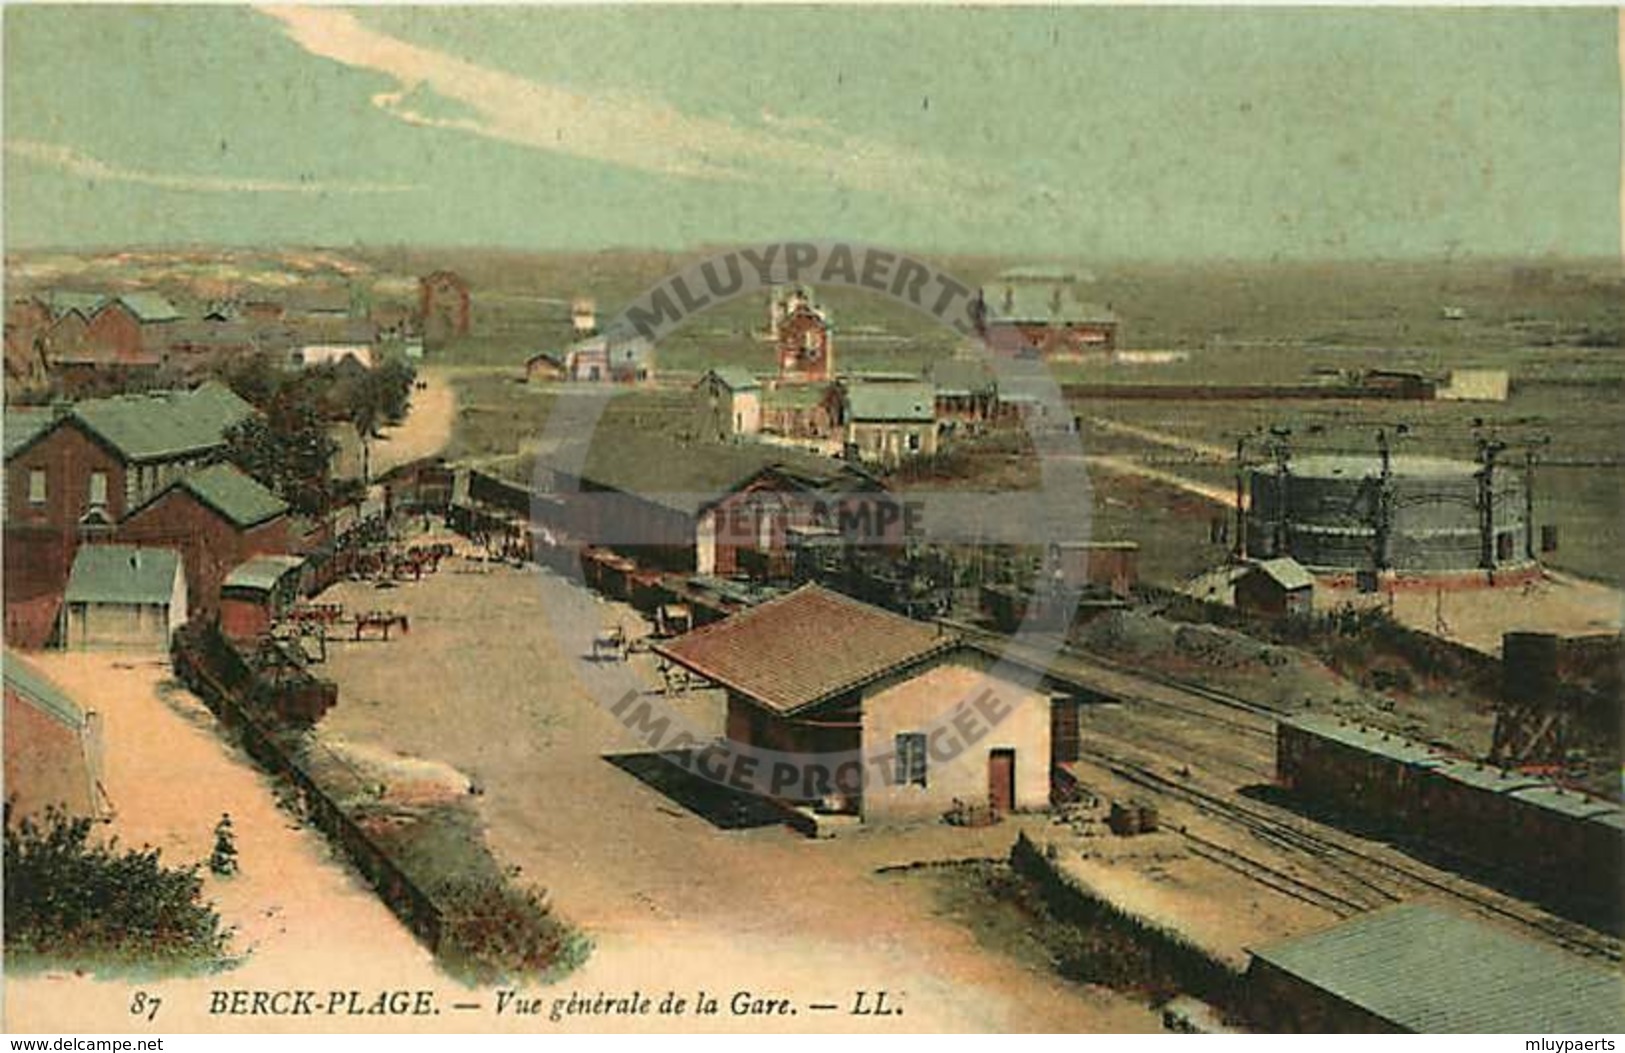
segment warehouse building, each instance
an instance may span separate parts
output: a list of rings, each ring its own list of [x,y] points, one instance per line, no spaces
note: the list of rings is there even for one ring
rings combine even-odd
[[[1625,978],[1583,960],[1423,904],[1408,903],[1357,916],[1327,930],[1254,950],[1246,979],[1253,1023],[1268,1031],[1304,1033],[1434,1033],[1613,1034],[1625,1029]]]

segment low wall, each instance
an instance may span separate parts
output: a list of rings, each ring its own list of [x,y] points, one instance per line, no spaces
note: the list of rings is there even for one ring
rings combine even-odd
[[[1121,909],[1091,889],[1080,885],[1051,863],[1042,849],[1021,833],[1011,851],[1010,860],[1013,869],[1036,886],[1053,916],[1084,928],[1115,930],[1149,952],[1153,971],[1185,992],[1224,1010],[1237,1011],[1242,1006],[1244,974],[1180,936]]]
[[[277,731],[244,701],[252,696],[257,679],[244,661],[222,640],[209,640],[202,630],[188,630],[176,636],[172,662],[176,675],[224,723],[236,731],[245,750],[270,774],[287,778],[299,791],[308,818],[369,882],[392,912],[432,951],[439,949],[443,928],[443,911],[371,838],[300,765],[279,738]]]

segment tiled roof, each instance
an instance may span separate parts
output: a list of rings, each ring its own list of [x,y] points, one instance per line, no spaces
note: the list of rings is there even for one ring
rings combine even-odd
[[[223,385],[212,381],[190,391],[179,390],[117,396],[78,403],[72,413],[84,425],[129,460],[151,460],[209,449],[221,445],[224,430],[253,414],[253,408]]]
[[[161,494],[179,488],[192,493],[199,501],[218,512],[238,527],[247,528],[263,523],[287,512],[288,505],[257,481],[232,464],[219,463],[191,472],[170,484]]]
[[[1261,960],[1405,1030],[1420,1033],[1614,1033],[1625,1029],[1625,978],[1576,957],[1423,904],[1405,904],[1355,917],[1323,932],[1289,940],[1252,952]]]
[[[854,384],[847,391],[849,420],[857,421],[931,421],[935,419],[935,391],[930,384],[912,382],[908,383],[888,383]]]
[[[78,704],[42,673],[11,650],[6,650],[4,657],[3,677],[5,688],[28,700],[61,723],[75,729],[81,729],[85,723],[85,714]]]
[[[169,549],[147,548],[115,544],[82,545],[76,554],[64,597],[66,603],[166,604],[170,601],[179,564],[179,553]]]
[[[656,652],[766,708],[785,714],[798,713],[843,695],[879,677],[959,646],[959,638],[935,625],[918,622],[811,584],[656,647]]]

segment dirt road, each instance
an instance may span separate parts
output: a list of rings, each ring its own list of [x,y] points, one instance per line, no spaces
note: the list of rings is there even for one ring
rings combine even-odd
[[[207,859],[213,845],[213,827],[223,812],[232,815],[241,872],[223,880],[205,873],[205,897],[215,903],[225,925],[236,929],[231,950],[244,958],[239,966],[217,975],[167,981],[143,981],[139,987],[164,999],[153,1021],[131,1019],[132,982],[55,972],[6,978],[6,1030],[32,1032],[180,1032],[234,1025],[254,1030],[311,1031],[309,1018],[260,1018],[223,1022],[209,1016],[210,992],[226,988],[445,987],[429,955],[355,876],[334,860],[321,836],[276,807],[269,781],[220,735],[212,716],[195,697],[168,684],[168,663],[156,657],[44,653],[30,659],[82,705],[103,715],[106,749],[103,781],[116,813],[106,832],[129,847],[156,846],[167,865],[183,865]]]
[[[450,441],[456,418],[457,403],[454,388],[444,373],[433,367],[424,367],[418,371],[418,380],[425,388],[412,392],[409,414],[402,424],[389,430],[385,437],[375,441],[371,451],[371,470],[375,477],[398,465],[439,453]]]
[[[606,755],[638,749],[636,740],[611,717],[591,688],[607,687],[617,672],[580,659],[598,626],[619,623],[641,632],[636,615],[537,571],[502,568],[478,574],[456,561],[429,580],[392,591],[388,602],[411,615],[412,632],[394,642],[338,646],[326,672],[341,684],[341,705],[324,721],[324,733],[452,763],[486,789],[481,801],[491,844],[502,860],[547,887],[556,906],[598,944],[588,965],[549,993],[640,990],[723,994],[724,1015],[688,1023],[709,1030],[866,1030],[877,1021],[845,1013],[857,990],[888,990],[906,1014],[885,1026],[912,1030],[1020,1030],[1111,1031],[1155,1029],[1158,1021],[1146,1007],[1106,991],[1072,985],[980,946],[966,928],[938,916],[927,884],[876,876],[876,867],[922,859],[1001,856],[1015,835],[1010,825],[976,831],[936,826],[905,834],[870,830],[832,841],[811,841],[780,827],[723,831],[606,761]],[[726,999],[736,989],[791,998],[803,1007],[796,1018],[729,1017]],[[676,700],[690,720],[720,732],[721,699],[708,692]],[[377,604],[379,594],[365,585],[345,585],[327,596],[350,605]],[[836,1003],[841,1011],[813,1013],[807,1003]]]

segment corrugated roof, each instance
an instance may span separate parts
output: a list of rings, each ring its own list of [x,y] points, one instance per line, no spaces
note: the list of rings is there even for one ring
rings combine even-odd
[[[85,727],[85,713],[77,703],[41,672],[8,648],[4,656],[3,678],[6,689],[28,700],[60,722],[76,730]]]
[[[163,492],[178,488],[187,490],[203,503],[221,514],[238,527],[247,528],[263,523],[288,511],[288,505],[260,483],[230,463],[219,463],[194,471],[174,481]]]
[[[192,390],[173,390],[92,400],[76,404],[72,415],[128,460],[151,460],[206,450],[221,445],[225,429],[251,416],[254,408],[223,385],[212,381]]]
[[[1265,574],[1284,589],[1290,591],[1302,588],[1311,588],[1314,584],[1314,578],[1300,563],[1288,556],[1255,562],[1253,569],[1257,572]]]
[[[1580,959],[1423,904],[1404,904],[1353,918],[1328,930],[1252,951],[1257,958],[1405,1030],[1420,1033],[1614,1033],[1625,1029],[1625,978]]]
[[[1315,714],[1304,714],[1280,720],[1281,724],[1297,727],[1334,742],[1408,764],[1434,766],[1445,758],[1431,748],[1398,734],[1348,723],[1334,716]]]
[[[847,392],[849,418],[854,421],[931,421],[935,419],[935,391],[931,385],[917,382],[904,383],[853,384]]]
[[[840,696],[880,676],[959,646],[960,639],[937,626],[921,623],[811,584],[656,647],[655,651],[771,710],[787,714],[803,711]]]
[[[255,557],[235,567],[223,581],[223,588],[233,588],[266,592],[273,590],[284,577],[302,566],[303,560],[296,556],[269,555]]]
[[[95,544],[80,547],[75,557],[64,597],[66,603],[166,604],[170,601],[179,564],[179,553],[169,549],[147,548],[116,544]]]
[[[4,446],[4,457],[9,460],[13,453],[43,433],[56,420],[56,414],[46,408],[6,406],[3,414]]]

